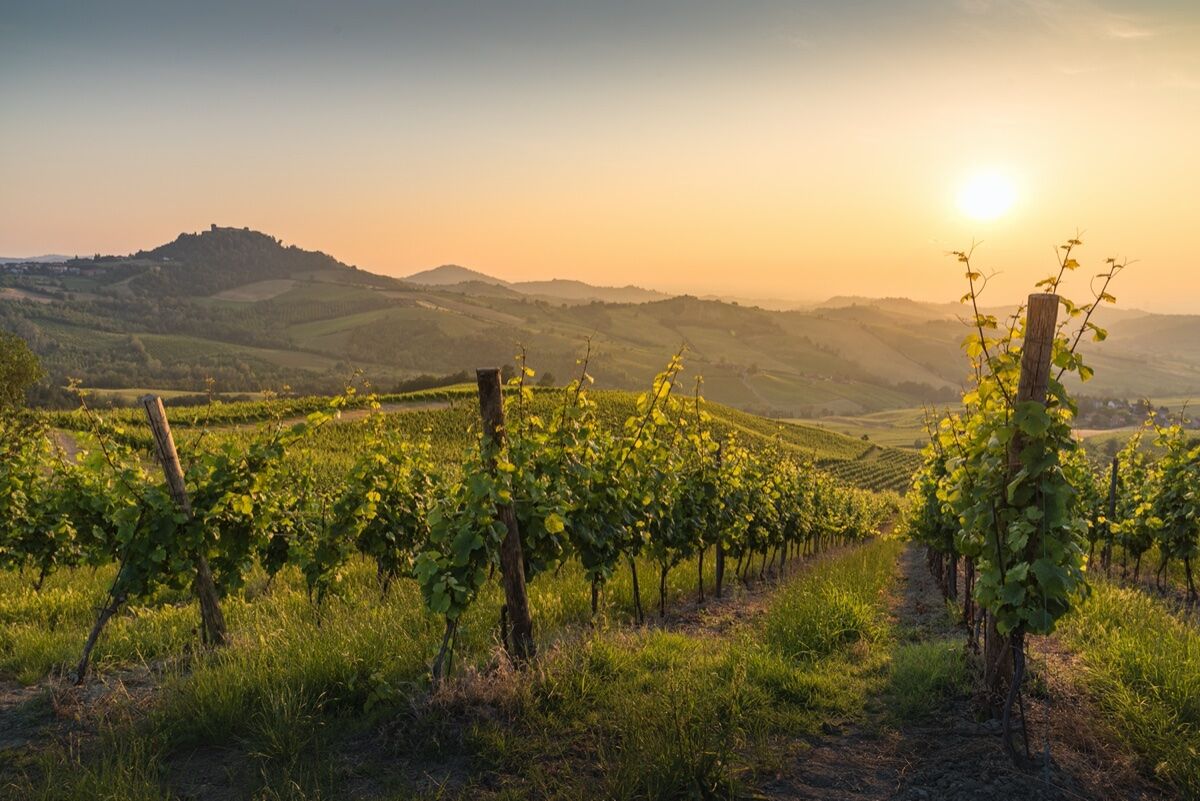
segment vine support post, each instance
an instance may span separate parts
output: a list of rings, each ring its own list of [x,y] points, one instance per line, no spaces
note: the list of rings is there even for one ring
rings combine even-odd
[[[1111,575],[1111,558],[1113,545],[1112,524],[1116,516],[1116,504],[1118,485],[1119,457],[1114,455],[1112,460],[1106,520],[1104,530],[1105,540],[1101,558],[1102,566],[1105,571],[1106,575]]]
[[[1029,296],[1024,340],[1022,346],[1020,375],[1013,413],[1024,403],[1046,404],[1060,299],[1055,293],[1036,293]],[[1010,730],[1012,705],[1018,697],[1024,673],[1024,628],[1019,624],[1006,638],[1000,635],[992,618],[985,654],[986,680],[995,697],[1000,697],[1000,686],[1005,683],[1009,684],[1002,711],[1003,729],[1006,749],[1015,760],[1015,752],[1012,748]],[[1018,430],[1009,442],[1008,465],[1010,478],[1020,471],[1025,439]],[[1037,547],[1037,542],[1031,539],[1026,551]]]
[[[640,626],[644,621],[644,614],[641,603],[640,592],[636,561],[632,554],[627,557],[631,573],[633,605],[636,623]]]
[[[725,566],[725,549],[723,539],[719,539],[716,545],[715,557],[714,580],[714,593],[716,598],[721,598],[722,594]]]
[[[509,627],[505,646],[511,656],[520,663],[533,658],[536,653],[524,571],[522,544],[514,508],[511,503],[499,503],[496,513],[507,530],[500,549],[500,563]],[[476,372],[485,451],[489,469],[495,471],[495,457],[504,446],[506,434],[500,372],[499,368],[479,368]]]
[[[973,633],[975,612],[973,595],[974,575],[975,565],[972,559],[964,557],[964,583],[963,606],[963,623],[967,628],[973,644],[974,640]]]
[[[714,593],[716,598],[721,598],[723,585],[726,558],[723,532],[718,528],[718,534],[715,547],[714,582]],[[718,441],[716,453],[716,468],[719,476],[723,463],[723,441]]]
[[[170,493],[176,505],[190,519],[193,513],[186,489],[183,472],[161,397],[147,394],[139,400],[146,413],[154,441],[158,458],[163,469]],[[196,576],[194,582],[194,590],[200,605],[203,641],[207,644],[219,646],[224,644],[226,639],[226,626],[220,606],[213,576],[202,544],[195,555]]]

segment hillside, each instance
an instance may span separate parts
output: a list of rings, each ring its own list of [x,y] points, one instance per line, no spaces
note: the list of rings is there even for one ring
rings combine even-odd
[[[412,274],[402,279],[407,283],[441,288],[466,294],[484,293],[494,295],[517,294],[551,302],[586,302],[639,303],[670,298],[668,294],[635,286],[613,287],[596,286],[585,282],[569,279],[557,279],[534,281],[508,282],[475,270],[456,265],[444,265]]]
[[[39,263],[60,263],[68,261],[71,257],[59,254],[46,254],[41,256],[19,257],[0,257],[0,264]]]
[[[608,288],[627,297],[628,303],[587,300],[591,286],[577,281],[506,283],[461,267],[444,266],[404,281],[360,270],[324,253],[287,246],[265,233],[216,226],[131,255],[78,259],[29,271],[0,270],[0,326],[25,338],[45,362],[56,385],[73,376],[88,386],[117,389],[134,387],[202,393],[211,377],[214,392],[250,392],[287,385],[297,391],[328,392],[338,390],[358,370],[377,387],[388,389],[421,376],[446,376],[487,364],[511,364],[520,346],[545,380],[562,382],[574,374],[588,338],[592,343],[591,371],[601,388],[641,387],[682,346],[691,375],[702,374],[707,398],[766,415],[806,418],[861,414],[954,401],[963,377],[959,344],[964,332],[951,304],[929,304],[900,299],[842,298],[813,309],[781,311],[685,296],[653,298],[636,288]],[[1114,397],[1200,395],[1200,317],[1101,310],[1097,320],[1110,326],[1110,337],[1093,360],[1098,372],[1087,393]],[[50,384],[38,397],[49,403],[55,395]]]
[[[669,294],[630,285],[622,287],[599,287],[581,281],[565,279],[554,279],[545,281],[526,281],[509,284],[509,286],[527,295],[538,297],[553,298],[576,301],[595,301],[615,303],[639,303],[670,298]]]
[[[471,282],[476,282],[501,286],[508,286],[507,282],[487,275],[481,272],[457,265],[444,265],[407,276],[403,280],[409,283],[430,286],[443,286]]]

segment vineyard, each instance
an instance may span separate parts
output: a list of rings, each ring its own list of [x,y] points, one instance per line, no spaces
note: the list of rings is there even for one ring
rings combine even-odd
[[[1060,272],[1005,324],[979,312],[965,347],[974,380],[959,411],[930,422],[930,443],[921,455],[706,403],[700,381],[684,387],[677,355],[642,394],[592,390],[587,355],[566,387],[537,387],[521,353],[514,378],[479,369],[476,384],[385,396],[352,385],[341,395],[171,407],[149,395],[135,408],[46,412],[9,409],[0,419],[0,706],[11,725],[1,741],[0,787],[16,798],[890,798],[1195,798],[1200,791],[1200,643],[1194,617],[1200,447],[1177,425],[1134,437],[1111,463],[1093,464],[1070,431],[1074,407],[1061,376],[1090,373],[1075,347],[1084,333],[1104,339],[1090,317],[1120,266],[1112,263],[1094,303],[1076,307],[1056,293],[1073,260],[1068,245]],[[1081,741],[1062,713],[1103,721],[1105,735]],[[1123,760],[1110,777],[1087,774],[1100,749]],[[870,761],[876,778],[845,769]],[[962,253],[972,291],[980,278]]]
[[[420,438],[372,416],[348,438],[346,429],[327,428],[328,436],[356,455],[346,471],[338,471],[335,445],[305,442],[353,402],[353,390],[295,424],[278,424],[241,436],[216,437],[186,454],[190,468],[184,476],[161,402],[147,406],[156,449],[168,476],[165,486],[146,469],[147,444],[84,408],[92,440],[74,461],[56,453],[42,424],[19,419],[6,431],[5,514],[10,523],[0,556],[8,568],[35,573],[35,588],[58,569],[114,563],[119,567],[75,675],[83,681],[91,648],[106,623],[124,604],[148,599],[162,587],[181,587],[195,565],[205,641],[220,644],[226,635],[216,596],[243,588],[251,568],[260,567],[269,580],[286,567],[298,568],[318,605],[335,588],[354,553],[373,559],[385,592],[391,581],[410,572],[418,581],[430,612],[444,616],[447,632],[433,670],[437,680],[453,650],[458,619],[474,600],[519,529],[518,562],[503,567],[506,584],[519,572],[518,598],[511,597],[514,633],[504,641],[522,659],[534,652],[523,584],[576,558],[591,585],[593,602],[620,565],[628,562],[636,586],[636,556],[649,555],[659,567],[659,614],[665,614],[667,576],[671,568],[714,547],[719,566],[728,558],[748,567],[756,554],[782,564],[790,554],[862,537],[875,527],[887,503],[838,485],[777,445],[751,450],[713,429],[698,393],[689,401],[671,395],[682,363],[677,359],[635,403],[625,421],[608,425],[585,391],[586,372],[566,389],[537,398],[523,384],[531,369],[514,381],[510,420],[506,426],[497,378],[494,419],[484,416],[485,437],[460,454],[459,469],[447,469],[448,459],[433,459],[433,441],[453,449],[449,433],[460,420],[446,414]],[[308,401],[282,405],[277,412],[296,414]],[[721,521],[721,539],[708,541],[713,520]],[[225,423],[248,410],[237,407],[218,419]]]
[[[1155,587],[1163,592],[1165,572],[1173,560],[1182,563],[1189,606],[1197,600],[1191,565],[1200,552],[1200,445],[1189,443],[1180,425],[1157,430],[1158,461],[1149,462],[1136,436],[1110,465],[1094,466],[1070,427],[1077,408],[1062,380],[1069,372],[1086,382],[1093,374],[1077,348],[1085,335],[1100,343],[1108,336],[1092,319],[1099,305],[1116,301],[1107,288],[1126,266],[1111,258],[1092,282],[1094,300],[1079,306],[1057,294],[1065,277],[1080,266],[1073,254],[1082,242],[1074,238],[1061,247],[1059,270],[1006,322],[979,311],[978,298],[988,279],[971,265],[971,252],[955,253],[966,270],[974,330],[963,344],[972,366],[973,386],[964,394],[962,410],[930,422],[930,441],[908,499],[905,527],[927,550],[929,568],[968,633],[968,648],[978,655],[980,693],[1001,724],[1003,745],[1014,765],[1049,767],[1050,751],[1036,757],[1036,724],[1046,739],[1050,721],[1034,722],[1027,711],[1029,651],[1035,638],[1055,635],[1085,645],[1085,673],[1102,712],[1154,766],[1155,773],[1191,798],[1200,792],[1200,718],[1194,700],[1200,677],[1195,670],[1196,630],[1165,606],[1128,597],[1122,602],[1142,610],[1141,631],[1112,614],[1112,603],[1123,594],[1109,585],[1116,552],[1121,552],[1122,575],[1137,583],[1143,555],[1153,546],[1159,557],[1155,572]],[[1094,631],[1095,620],[1106,616],[1110,636]]]
[[[329,464],[330,458],[348,466],[381,427],[404,439],[428,441],[438,459],[452,464],[478,433],[477,388],[465,384],[451,387],[394,394],[355,394],[342,399],[339,416],[305,437],[299,446],[304,452]],[[849,485],[869,490],[904,492],[921,458],[911,451],[882,447],[814,427],[776,422],[725,406],[705,402],[706,424],[715,438],[737,437],[754,448],[779,447]],[[252,423],[296,422],[314,412],[328,411],[329,397],[303,397],[170,408],[172,428],[180,433],[180,447],[185,449],[192,435],[203,432],[205,439],[223,438],[245,443],[254,432]],[[97,411],[121,441],[145,450],[153,448],[141,408]],[[616,429],[636,410],[636,393],[600,389],[589,393],[599,423]],[[43,413],[49,428],[71,436],[90,436],[93,419],[82,410]],[[534,405],[544,410],[552,407],[561,390],[526,386]],[[369,425],[364,419],[370,411],[377,419]]]

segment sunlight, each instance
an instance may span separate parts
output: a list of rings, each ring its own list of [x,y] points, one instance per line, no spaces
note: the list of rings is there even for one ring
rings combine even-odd
[[[1005,176],[996,172],[983,172],[971,176],[958,193],[958,206],[963,213],[975,220],[986,221],[997,219],[1011,208],[1016,198],[1016,190],[1014,184]]]

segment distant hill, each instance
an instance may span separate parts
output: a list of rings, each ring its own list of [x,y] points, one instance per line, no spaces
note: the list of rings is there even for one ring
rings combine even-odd
[[[46,263],[55,264],[65,262],[73,258],[69,256],[56,254],[46,254],[48,255],[24,257],[0,257],[0,264],[29,263]]]
[[[629,285],[622,287],[602,287],[575,280],[563,279],[554,279],[546,281],[529,281],[512,283],[507,286],[528,295],[584,302],[595,301],[617,303],[640,303],[669,298],[670,294]]]
[[[126,256],[108,256],[68,259],[66,266],[96,277],[102,285],[127,293],[143,295],[181,297],[207,296],[262,281],[311,277],[321,275],[328,279],[350,283],[364,283],[374,286],[396,286],[396,280],[361,271],[319,251],[307,251],[293,245],[287,246],[272,236],[245,228],[213,226],[199,233],[183,233],[172,242]]]
[[[937,303],[918,301],[901,297],[875,298],[860,296],[834,296],[815,306],[816,309],[839,309],[861,307],[876,309],[896,314],[924,319],[955,319],[963,315],[964,307],[957,303]]]
[[[518,298],[523,299],[527,297],[525,294],[513,288],[509,285],[479,280],[468,280],[461,282],[443,285],[434,285],[430,287],[442,291],[465,295],[482,296],[498,298]]]
[[[539,281],[508,282],[469,268],[449,264],[416,273],[402,278],[405,282],[418,285],[444,287],[465,293],[484,285],[506,288],[523,295],[551,301],[586,302],[639,303],[670,298],[670,294],[629,285],[624,287],[602,287],[571,279],[555,279]]]
[[[0,327],[26,338],[59,383],[76,376],[87,386],[202,391],[211,377],[217,391],[254,391],[288,385],[296,390],[325,392],[342,389],[357,373],[382,390],[421,376],[445,376],[480,366],[510,364],[521,346],[541,377],[562,383],[575,373],[586,338],[592,341],[590,372],[603,388],[641,388],[683,346],[689,375],[703,374],[705,396],[753,412],[792,417],[852,415],[955,401],[968,369],[959,347],[964,335],[962,306],[891,298],[836,297],[816,307],[785,310],[685,296],[673,297],[635,287],[597,287],[576,280],[507,282],[452,264],[399,280],[357,269],[321,252],[287,246],[268,234],[237,228],[214,227],[132,255],[70,260],[64,265],[0,276]],[[1200,316],[1149,314],[1104,308],[1096,319],[1111,330],[1104,345],[1083,345],[1096,374],[1086,392],[1107,397],[1200,397]]]
[[[447,264],[410,275],[403,278],[404,282],[429,286],[442,286],[470,282],[503,286],[509,285],[505,281],[459,265]]]

